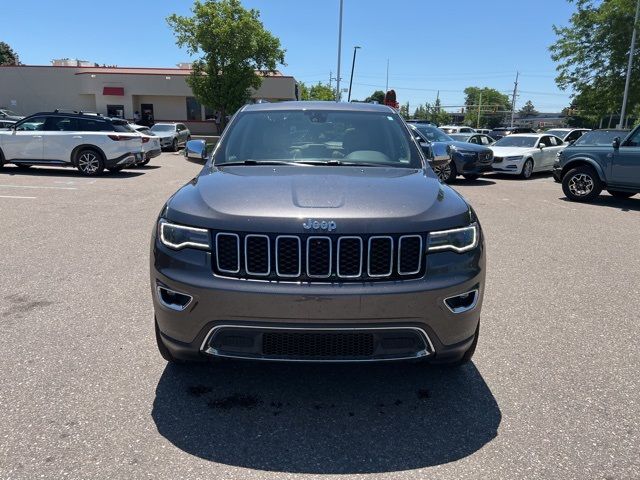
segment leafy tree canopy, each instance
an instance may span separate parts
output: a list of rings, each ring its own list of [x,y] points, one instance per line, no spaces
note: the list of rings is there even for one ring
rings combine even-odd
[[[11,47],[6,43],[0,41],[0,65],[9,66],[16,65],[20,65],[19,57]]]
[[[528,100],[523,107],[519,110],[519,114],[522,116],[533,116],[537,114],[538,112],[535,108],[531,100]]]
[[[465,116],[465,124],[475,127],[479,124],[480,127],[484,127],[493,128],[503,123],[505,118],[505,111],[511,110],[511,104],[508,96],[495,89],[487,87],[468,87],[464,90],[465,96],[466,113]],[[480,120],[478,123],[478,105],[481,105]]]
[[[300,95],[301,100],[331,101],[335,100],[335,90],[328,84],[320,82],[310,87],[303,83],[299,81]]]
[[[221,112],[223,120],[227,114],[233,113],[250,99],[251,89],[258,89],[261,84],[261,77],[256,71],[274,71],[278,64],[284,64],[285,51],[281,47],[279,39],[266,30],[260,20],[258,11],[254,9],[247,10],[241,4],[240,0],[196,0],[192,8],[192,16],[169,15],[167,22],[174,32],[178,46],[186,48],[189,54],[199,56],[193,63],[193,72],[187,80],[199,102]]]
[[[377,90],[372,93],[369,97],[365,98],[364,102],[369,103],[373,101],[377,101],[378,103],[383,104],[385,96],[385,92],[381,91],[382,90]]]

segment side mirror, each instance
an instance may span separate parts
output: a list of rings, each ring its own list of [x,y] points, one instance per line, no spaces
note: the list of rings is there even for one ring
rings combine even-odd
[[[539,147],[542,151],[543,148],[545,148],[545,146],[542,142],[541,144],[540,142]]]
[[[184,151],[185,158],[188,158],[201,161],[205,160],[207,156],[207,152],[206,143],[204,140],[191,140],[186,143]]]
[[[615,149],[619,149],[620,145],[621,142],[620,137],[615,137],[612,143],[613,148]]]

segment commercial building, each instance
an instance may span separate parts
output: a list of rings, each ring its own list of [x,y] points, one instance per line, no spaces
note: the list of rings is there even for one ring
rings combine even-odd
[[[85,61],[63,59],[54,61],[53,66],[0,66],[0,108],[7,108],[22,115],[59,108],[99,113],[105,115],[133,119],[135,112],[139,112],[143,122],[179,121],[186,124],[196,134],[215,134],[215,113],[197,102],[186,80],[191,71],[189,64],[180,64],[178,68],[139,68],[108,66],[98,66]],[[280,101],[297,99],[298,90],[295,78],[276,72],[262,72],[262,86],[251,93],[252,100]]]

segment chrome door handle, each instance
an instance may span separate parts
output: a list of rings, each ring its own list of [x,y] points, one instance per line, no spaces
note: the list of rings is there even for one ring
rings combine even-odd
[[[77,135],[76,135],[71,138],[77,139],[81,139],[84,137]]]

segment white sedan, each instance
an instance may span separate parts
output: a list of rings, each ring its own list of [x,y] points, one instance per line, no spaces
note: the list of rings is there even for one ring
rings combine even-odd
[[[161,153],[160,138],[154,135],[154,133],[148,128],[150,127],[130,123],[129,126],[132,130],[142,136],[143,143],[142,146],[143,156],[140,162],[136,163],[136,165],[147,165],[151,159],[160,155]]]
[[[568,145],[561,139],[553,135],[543,134],[513,134],[502,138],[489,147],[494,151],[494,158],[492,166],[495,172],[517,175],[524,179],[530,178],[533,172],[552,171],[557,154]]]

